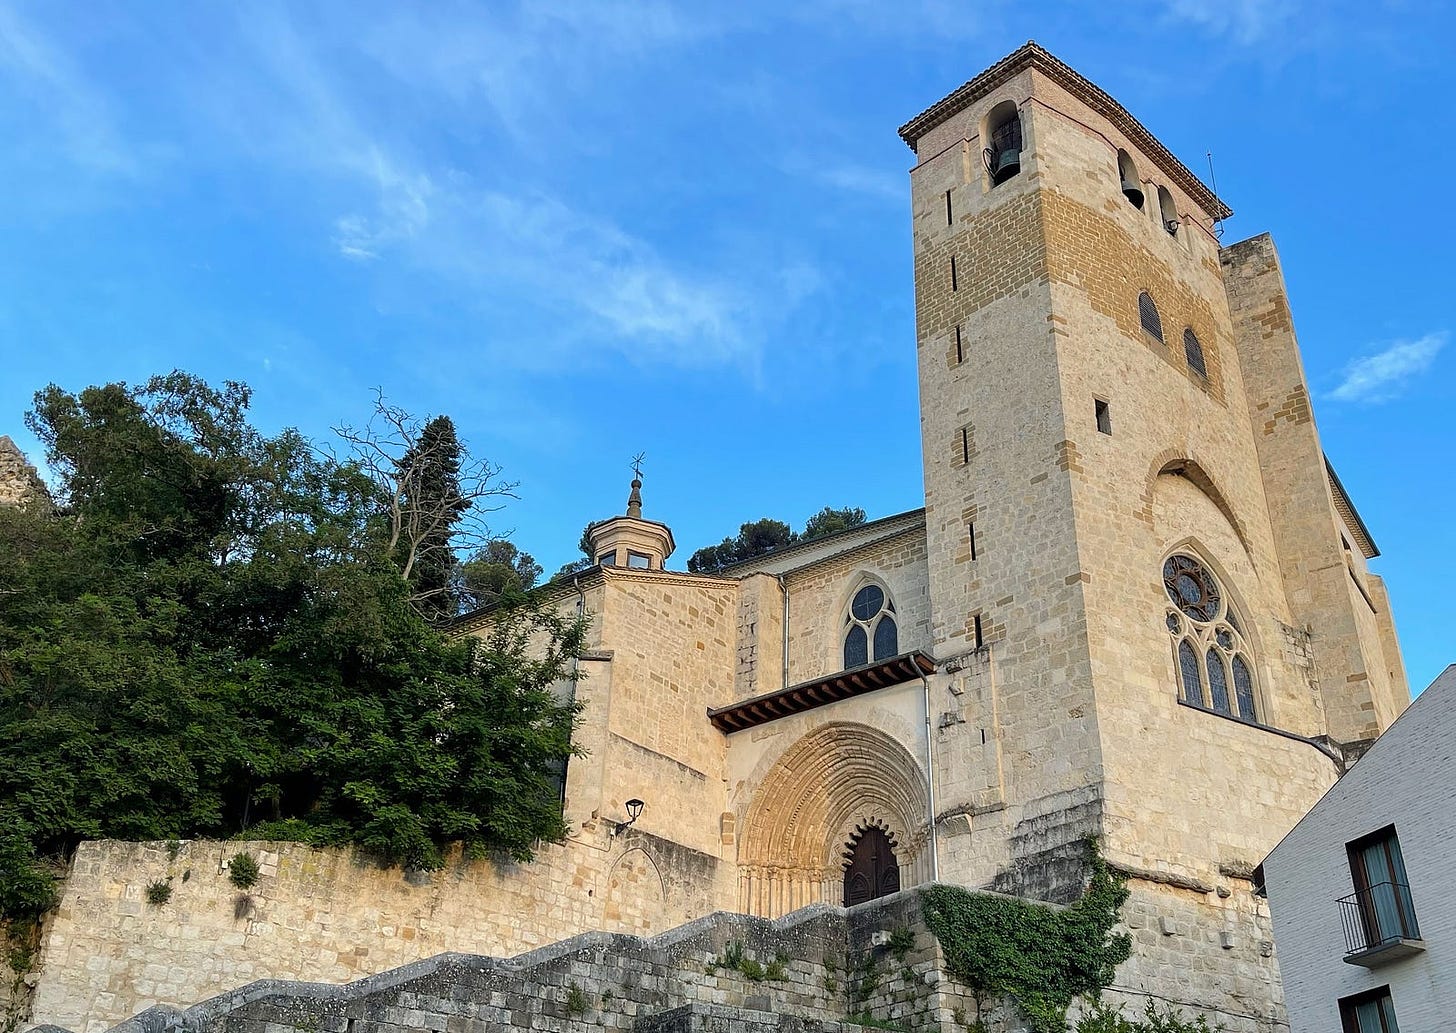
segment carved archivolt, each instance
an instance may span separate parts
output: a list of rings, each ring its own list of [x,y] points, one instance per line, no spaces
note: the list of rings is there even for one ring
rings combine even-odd
[[[751,913],[776,915],[819,899],[836,903],[842,884],[845,849],[859,828],[881,827],[894,842],[905,886],[920,880],[926,836],[928,801],[923,769],[899,742],[877,729],[857,723],[837,722],[816,729],[791,746],[767,773],[745,812],[739,842],[741,906]]]

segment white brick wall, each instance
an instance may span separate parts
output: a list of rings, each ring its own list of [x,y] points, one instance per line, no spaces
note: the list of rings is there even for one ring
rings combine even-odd
[[[1401,1030],[1405,1033],[1451,1029],[1456,1023],[1456,880],[1456,667],[1454,663],[1428,688],[1278,846],[1264,864],[1292,1033],[1326,1033],[1340,1029],[1338,999],[1388,985]],[[1413,904],[1426,947],[1425,952],[1370,970],[1343,962],[1345,944],[1336,900],[1355,892],[1345,844],[1393,823],[1406,865]]]

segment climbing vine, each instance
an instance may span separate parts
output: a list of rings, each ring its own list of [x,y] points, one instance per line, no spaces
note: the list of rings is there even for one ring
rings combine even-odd
[[[1095,997],[1112,981],[1116,967],[1130,956],[1132,942],[1126,933],[1112,933],[1128,891],[1123,881],[1113,875],[1093,845],[1089,844],[1091,881],[1080,900],[1063,910],[1020,899],[973,893],[960,887],[933,885],[921,892],[922,908],[927,925],[941,943],[949,971],[979,997],[1008,994],[1027,1016],[1033,1033],[1060,1033],[1065,1030],[1067,1009],[1080,994]]]

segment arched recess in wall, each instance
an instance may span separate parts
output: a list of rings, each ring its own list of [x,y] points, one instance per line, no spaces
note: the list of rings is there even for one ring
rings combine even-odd
[[[811,903],[825,901],[838,904],[842,895],[846,849],[858,829],[872,826],[883,829],[894,843],[902,886],[912,886],[929,878],[927,823],[928,797],[923,769],[899,742],[876,728],[853,722],[835,722],[811,731],[783,752],[754,791],[742,820],[738,854],[740,911],[772,918]]]
[[[1006,100],[995,105],[987,114],[981,125],[980,137],[983,142],[983,160],[991,186],[999,185],[1018,174],[1022,165],[1023,131],[1020,112],[1014,100]]]
[[[624,852],[610,868],[603,896],[603,916],[605,928],[641,936],[651,935],[665,926],[665,912],[666,894],[664,880],[655,859],[642,847],[633,847]]]
[[[1222,515],[1237,538],[1248,559],[1252,562],[1253,556],[1243,522],[1238,517],[1222,492],[1201,463],[1189,455],[1181,452],[1170,452],[1159,456],[1152,464],[1144,492],[1144,509],[1138,514],[1151,523],[1153,499],[1159,477],[1180,477],[1190,482],[1202,492]]]
[[[1140,177],[1133,159],[1126,150],[1119,149],[1117,153],[1117,162],[1121,189],[1127,200],[1139,210],[1144,208],[1144,194]]]

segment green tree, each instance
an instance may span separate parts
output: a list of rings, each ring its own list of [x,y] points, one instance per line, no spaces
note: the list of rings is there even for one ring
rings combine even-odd
[[[551,580],[557,580],[572,575],[595,565],[596,558],[593,553],[591,539],[591,532],[594,525],[590,522],[584,526],[578,542],[578,547],[581,553],[581,557],[562,565],[552,576]]]
[[[799,541],[809,541],[865,524],[866,520],[865,510],[858,507],[846,507],[838,509],[827,506],[809,518],[799,536]]]
[[[487,523],[487,515],[500,509],[505,499],[515,497],[515,484],[500,480],[501,467],[470,456],[448,417],[438,416],[422,423],[407,411],[387,403],[379,391],[371,420],[361,428],[342,424],[335,432],[349,445],[351,465],[374,483],[389,544],[389,555],[411,587],[411,603],[428,619],[438,622],[457,615],[460,601],[453,595],[459,584],[458,553],[481,546],[493,538]]]
[[[412,594],[427,619],[437,621],[455,616],[459,611],[459,600],[456,594],[458,560],[452,549],[457,524],[471,507],[471,502],[463,496],[460,478],[463,449],[450,418],[442,415],[430,419],[399,461],[399,478],[405,487],[403,499],[404,510],[421,515],[417,537],[402,535],[399,545],[403,552],[398,561],[412,588]]]
[[[786,523],[768,518],[742,524],[737,537],[725,538],[719,545],[702,548],[689,557],[687,565],[690,572],[701,573],[713,573],[730,565],[759,556],[793,543],[798,537]]]
[[[468,609],[493,605],[505,597],[519,596],[536,585],[543,572],[542,568],[529,553],[521,551],[511,542],[505,539],[493,539],[460,565],[460,586],[458,590],[462,605]]]
[[[835,508],[827,506],[808,519],[803,530],[795,533],[787,523],[767,518],[741,525],[737,536],[724,539],[720,544],[699,549],[687,560],[688,571],[698,573],[714,573],[724,568],[768,553],[774,550],[797,542],[810,541],[863,524],[866,519],[864,509],[856,507]]]
[[[554,695],[581,644],[581,624],[526,605],[501,616],[484,640],[450,641],[423,619],[415,585],[402,570],[391,483],[363,464],[325,457],[293,430],[266,438],[248,423],[246,386],[216,388],[176,372],[134,388],[114,383],[72,395],[53,386],[38,394],[29,419],[59,479],[56,508],[0,508],[0,791],[0,917],[34,914],[50,901],[48,866],[84,838],[166,839],[251,833],[365,847],[386,860],[424,867],[439,864],[446,843],[528,857],[534,841],[563,836],[555,776],[568,753],[576,706]]]

